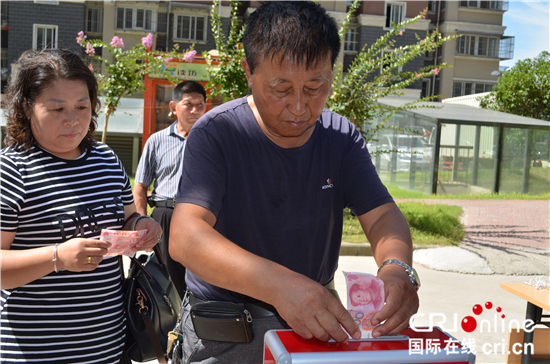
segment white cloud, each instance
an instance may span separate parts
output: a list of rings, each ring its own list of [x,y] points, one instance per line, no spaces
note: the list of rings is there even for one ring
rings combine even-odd
[[[502,61],[500,65],[510,66],[514,65],[516,61],[535,57],[541,52],[550,50],[550,1],[510,1],[509,5],[509,9],[504,15],[503,23],[507,28],[505,32],[506,35],[515,36],[514,60]]]

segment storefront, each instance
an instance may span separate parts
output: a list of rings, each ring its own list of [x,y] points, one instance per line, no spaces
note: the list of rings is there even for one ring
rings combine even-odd
[[[150,135],[167,127],[174,122],[175,118],[170,111],[169,102],[171,101],[172,91],[175,85],[168,80],[154,75],[144,76],[144,119],[143,128],[142,149]],[[176,77],[178,82],[185,81],[197,81],[206,87],[210,78],[205,59],[201,57],[196,57],[193,63],[182,62],[178,61],[170,62],[166,64],[166,70]],[[207,98],[207,111],[211,109],[213,104],[216,104],[216,99],[213,101]],[[207,93],[211,92],[207,88]]]

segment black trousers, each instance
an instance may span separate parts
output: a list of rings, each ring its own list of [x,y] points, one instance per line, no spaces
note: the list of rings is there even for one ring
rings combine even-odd
[[[161,225],[163,232],[162,238],[159,247],[171,278],[182,300],[187,287],[185,281],[185,274],[186,270],[184,266],[172,259],[169,254],[169,244],[170,226],[173,210],[172,208],[155,207],[151,215],[151,217]]]

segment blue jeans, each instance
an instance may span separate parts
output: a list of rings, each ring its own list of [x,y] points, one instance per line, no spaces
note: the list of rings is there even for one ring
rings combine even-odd
[[[222,364],[259,364],[263,363],[264,335],[268,330],[275,329],[289,329],[289,327],[282,318],[275,316],[253,319],[252,325],[254,338],[250,344],[242,344],[224,343],[209,341],[200,339],[196,336],[190,316],[190,307],[189,303],[184,303],[181,311],[183,340],[181,354],[181,363],[188,364],[194,363],[209,364],[213,363]]]

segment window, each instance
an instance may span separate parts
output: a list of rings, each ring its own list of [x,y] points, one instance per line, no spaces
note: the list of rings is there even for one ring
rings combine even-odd
[[[430,13],[434,13],[435,11],[435,1],[428,1],[427,11]]]
[[[58,25],[46,25],[34,24],[33,33],[33,49],[40,50],[46,48],[57,48],[57,43]]]
[[[117,8],[116,17],[116,29],[131,29],[135,30],[156,31],[156,9],[130,8]]]
[[[508,8],[508,1],[460,1],[459,4],[460,7],[478,8],[483,9],[498,10],[502,10],[506,11]]]
[[[391,63],[393,63],[397,62],[398,54],[394,55],[393,54],[394,51],[390,49],[387,49],[382,52],[382,57],[384,58],[384,62],[380,69],[380,73],[384,73],[385,69],[389,67]],[[400,65],[395,70],[394,68],[393,72],[402,72],[404,68]]]
[[[385,24],[386,28],[391,28],[393,23],[397,24],[401,23],[404,19],[405,15],[405,5],[398,3],[386,3],[386,22]]]
[[[344,44],[344,51],[355,52],[358,50],[358,33],[357,28],[353,27],[350,27],[345,35]]]
[[[492,90],[493,84],[489,84],[470,82],[453,82],[453,92],[452,97],[456,97],[468,95],[481,93],[488,92]]]
[[[499,58],[499,38],[493,37],[476,36],[466,35],[461,36],[463,37],[457,38],[456,45],[456,54],[467,55],[472,55]]]
[[[207,24],[206,17],[202,16],[181,15],[177,15],[175,23],[175,30],[174,32],[177,39],[189,40],[202,41],[206,41],[206,26]]]
[[[87,8],[86,11],[86,31],[89,32],[101,33],[102,31],[102,9],[100,8]]]

